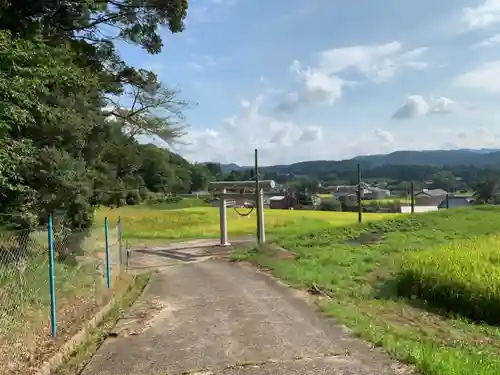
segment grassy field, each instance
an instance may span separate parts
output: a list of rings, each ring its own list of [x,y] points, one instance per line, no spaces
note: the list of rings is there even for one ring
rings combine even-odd
[[[383,204],[389,204],[393,203],[398,202],[402,204],[409,204],[412,200],[408,197],[391,197],[389,198],[384,199],[368,200],[363,200],[363,204],[376,204],[374,203]],[[317,194],[318,197],[324,199],[332,199],[332,194]]]
[[[155,203],[146,205],[151,209],[156,210],[181,209],[196,207],[208,207],[212,206],[202,198],[192,197],[182,197],[182,199],[177,202],[161,203]]]
[[[106,215],[112,223],[117,221],[119,215],[123,221],[124,238],[132,243],[164,243],[173,240],[178,240],[198,238],[217,238],[219,234],[219,209],[214,207],[195,207],[183,209],[161,209],[161,206],[154,209],[148,206],[130,206],[117,209],[102,209],[98,211],[98,221],[103,221]],[[285,235],[298,231],[305,233],[319,229],[333,226],[338,227],[352,224],[357,222],[357,213],[352,213],[313,211],[285,210],[270,210],[265,210],[265,220],[266,232],[271,235]],[[228,208],[228,233],[230,237],[254,235],[256,226],[256,217],[254,211],[248,216],[240,216],[232,209]],[[364,220],[371,221],[391,217],[391,214],[363,214]],[[248,209],[240,209],[240,213],[247,213]]]
[[[238,256],[270,269],[274,274],[298,288],[309,288],[312,284],[333,298],[321,302],[321,308],[351,328],[362,337],[384,348],[395,357],[413,365],[422,373],[428,375],[500,375],[500,260],[500,209],[491,207],[448,210],[424,214],[400,216],[386,221],[375,221],[361,226],[353,225],[292,234],[291,230],[285,234],[276,233],[275,242],[295,253],[295,257],[282,259],[269,249],[253,250]]]

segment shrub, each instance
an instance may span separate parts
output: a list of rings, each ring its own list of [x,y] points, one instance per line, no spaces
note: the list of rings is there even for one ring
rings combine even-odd
[[[433,250],[409,253],[403,259],[397,282],[399,296],[417,297],[436,307],[459,314],[477,321],[482,321],[492,324],[500,324],[500,236],[476,238],[472,240],[455,242]]]
[[[322,199],[320,204],[319,206],[319,210],[324,211],[342,211],[342,206],[340,202],[336,200],[332,199]]]
[[[131,191],[127,193],[126,200],[127,205],[136,205],[140,203],[141,201],[141,196],[139,191]]]
[[[178,203],[183,200],[183,198],[179,196],[169,196],[165,198],[164,202],[167,203]]]

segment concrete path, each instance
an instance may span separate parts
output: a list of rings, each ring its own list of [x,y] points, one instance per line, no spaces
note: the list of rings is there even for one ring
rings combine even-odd
[[[306,301],[305,296],[278,283],[269,276],[250,267],[211,258],[209,254],[217,250],[201,247],[196,242],[179,249],[151,249],[147,252],[133,254],[139,264],[148,264],[151,268],[157,260],[162,266],[154,276],[140,299],[120,322],[84,371],[83,375],[176,375],[184,374],[213,375],[217,374],[234,375],[305,375],[322,374],[383,375],[410,374],[409,370],[393,361],[386,355],[349,335],[342,327],[323,317]]]

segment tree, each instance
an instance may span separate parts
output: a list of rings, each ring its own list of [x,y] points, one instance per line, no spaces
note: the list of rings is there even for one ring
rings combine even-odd
[[[474,189],[474,196],[477,203],[497,203],[500,186],[500,179],[498,175],[491,173],[486,176],[485,180],[477,184]]]
[[[222,176],[222,172],[220,164],[216,163],[212,163],[208,162],[210,163],[204,163],[210,175],[217,179],[218,179]]]
[[[449,171],[444,170],[436,173],[431,177],[432,182],[432,187],[436,189],[443,189],[451,193],[458,185],[456,177],[453,173]]]
[[[183,135],[182,111],[186,103],[175,99],[177,91],[165,89],[158,81],[156,75],[145,70],[138,70],[126,64],[117,54],[114,44],[116,40],[122,40],[139,45],[148,52],[154,54],[159,53],[163,45],[159,27],[166,26],[174,33],[183,31],[188,4],[186,0],[75,0],[16,0],[16,2],[0,2],[0,29],[10,30],[14,36],[29,39],[38,38],[53,46],[68,45],[78,57],[79,67],[91,70],[102,85],[102,89],[111,103],[111,110],[116,118],[121,119],[132,137],[139,134],[156,135],[170,143]]]
[[[120,98],[106,98],[111,103],[104,111],[106,115],[110,115],[116,120],[121,121],[124,129],[130,140],[134,139],[138,136],[157,136],[167,143],[173,143],[183,136],[185,127],[183,123],[184,117],[182,110],[187,106],[187,102],[177,99],[177,92],[166,88],[159,82],[157,77],[154,73],[144,70],[140,70],[136,73],[141,77],[135,84],[130,84],[126,86]],[[132,102],[129,108],[124,105],[127,101]]]
[[[104,124],[104,117],[99,113],[103,103],[98,79],[88,70],[79,68],[76,56],[66,44],[54,49],[39,40],[29,41],[14,39],[6,32],[0,32],[0,125],[2,142],[7,143],[17,139],[7,153],[15,149],[20,152],[18,160],[26,164],[21,167],[13,165],[10,172],[22,172],[17,178],[14,174],[4,176],[17,185],[18,195],[22,191],[29,192],[28,197],[21,198],[15,194],[4,194],[2,207],[16,217],[25,217],[17,223],[23,227],[32,227],[38,223],[34,218],[42,217],[62,206],[67,209],[61,220],[72,227],[89,226],[92,220],[92,211],[86,200],[91,194],[90,190],[92,173],[87,168],[98,154],[86,153],[90,136],[95,128]]]
[[[209,171],[206,166],[207,165],[201,164],[194,164],[191,170],[191,182],[190,191],[197,191],[202,190],[207,188],[208,183],[211,179]]]
[[[158,26],[166,26],[174,33],[183,31],[188,5],[188,0],[39,0],[17,0],[13,2],[0,2],[1,17],[0,28],[10,30],[16,35],[29,40],[41,32],[45,37],[58,41],[62,39],[72,39],[83,40],[89,43],[101,44],[111,40],[121,39],[140,45],[150,53],[159,53],[163,45]]]

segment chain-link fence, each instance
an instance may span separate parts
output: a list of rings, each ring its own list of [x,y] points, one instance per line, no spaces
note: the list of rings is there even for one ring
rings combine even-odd
[[[66,341],[80,330],[91,317],[111,299],[123,276],[121,234],[121,223],[104,223],[92,229],[76,230],[55,225],[50,218],[48,227],[33,231],[8,231],[0,232],[0,375],[15,374],[34,374],[41,364],[52,356]]]

